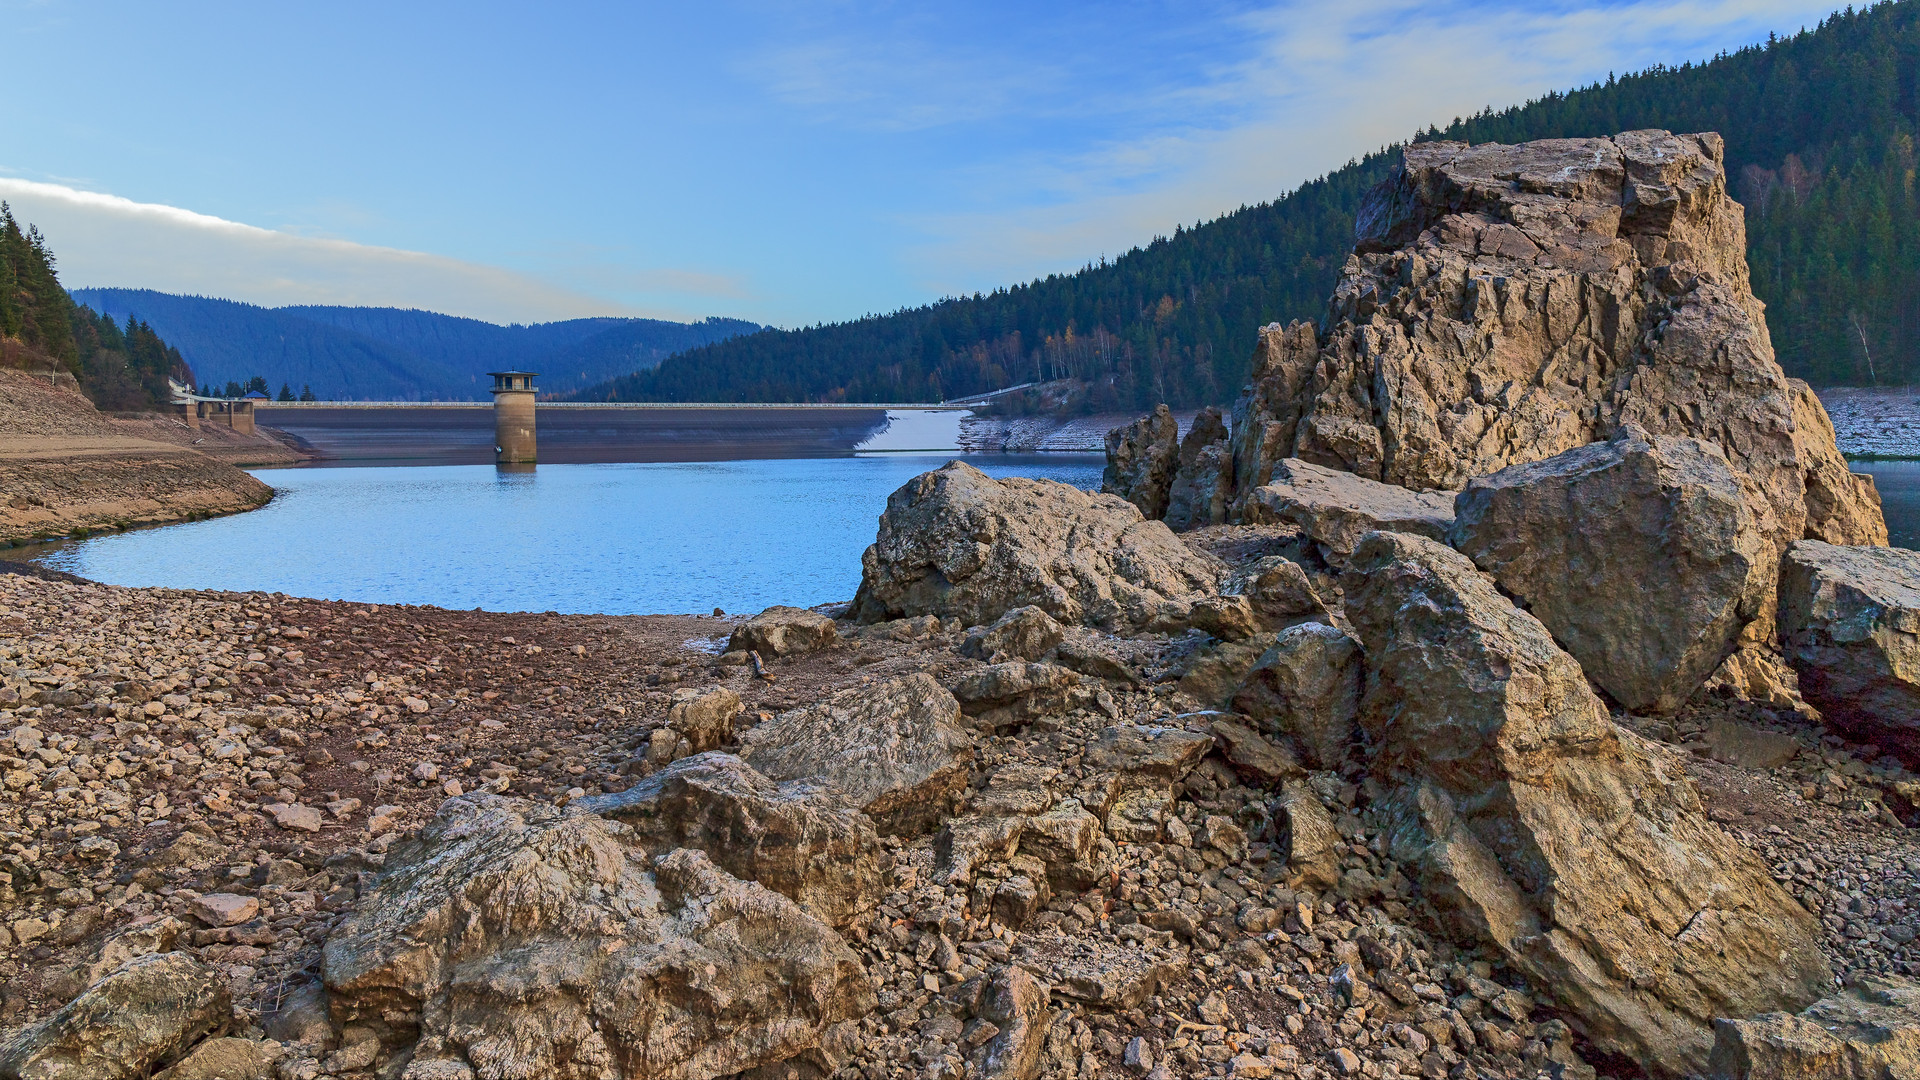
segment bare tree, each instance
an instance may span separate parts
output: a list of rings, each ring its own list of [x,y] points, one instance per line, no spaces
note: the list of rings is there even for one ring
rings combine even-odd
[[[1877,387],[1877,376],[1874,369],[1867,336],[1862,318],[1857,311],[1849,311],[1848,318],[1858,337],[1860,342],[1872,385]]]

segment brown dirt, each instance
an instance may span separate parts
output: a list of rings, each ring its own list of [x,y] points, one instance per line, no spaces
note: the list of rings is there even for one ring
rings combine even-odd
[[[19,371],[0,371],[0,544],[14,544],[58,536],[197,518],[255,508],[271,498],[271,488],[235,467],[239,464],[285,464],[303,460],[304,453],[268,433],[248,437],[216,426],[195,431],[178,419],[153,413],[124,419],[99,413],[82,395]]]

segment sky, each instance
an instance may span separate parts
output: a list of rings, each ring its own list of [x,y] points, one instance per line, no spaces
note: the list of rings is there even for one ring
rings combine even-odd
[[[843,320],[1066,271],[1285,191],[1428,125],[1659,63],[1679,64],[1814,25],[1835,5],[1784,0],[1346,0],[1342,2],[934,3],[702,1],[698,3],[166,3],[96,0],[0,0],[7,94],[0,109],[0,197],[47,235],[66,286],[148,288],[267,304],[331,303],[424,308],[501,323],[624,314],[684,320],[720,314],[788,327]]]

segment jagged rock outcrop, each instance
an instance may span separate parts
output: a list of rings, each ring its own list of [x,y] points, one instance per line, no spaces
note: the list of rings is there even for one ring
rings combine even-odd
[[[915,674],[843,692],[823,702],[785,713],[743,735],[740,756],[745,762],[774,780],[803,780],[839,791],[873,819],[880,832],[909,834],[925,831],[951,810],[967,783],[969,767],[975,756],[974,739],[962,723],[959,701],[927,674]]]
[[[1789,548],[1781,570],[1779,627],[1783,653],[1798,674],[1801,693],[1821,710],[1827,723],[1871,740],[1911,760],[1920,760],[1920,553],[1891,547],[1844,547],[1807,539]]]
[[[1735,474],[1717,444],[1683,437],[1649,435],[1630,425],[1613,438],[1475,479],[1457,498],[1450,541],[1546,626],[1592,680],[1629,711],[1669,713],[1679,708],[1732,651],[1740,632],[1758,613],[1772,585],[1766,548]]]
[[[1717,441],[1739,475],[1772,558],[1806,536],[1847,543],[1884,543],[1885,530],[1872,482],[1848,471],[1817,398],[1785,377],[1774,357],[1760,304],[1752,295],[1745,258],[1743,209],[1728,196],[1720,136],[1636,130],[1607,138],[1545,140],[1514,146],[1431,141],[1407,147],[1401,167],[1365,198],[1356,222],[1356,244],[1318,328],[1302,323],[1262,330],[1250,385],[1232,412],[1233,517],[1245,517],[1278,462],[1290,456],[1412,490],[1458,490],[1473,478],[1607,439],[1629,421],[1653,433]],[[1749,637],[1763,642],[1771,623],[1765,609]]]
[[[1218,408],[1208,407],[1199,412],[1181,444],[1164,518],[1171,529],[1182,530],[1225,522],[1232,493],[1232,456],[1228,432]]]
[[[680,847],[702,850],[723,870],[743,880],[755,881],[797,902],[815,916],[837,928],[872,910],[884,891],[883,878],[890,861],[869,818],[844,804],[839,795],[806,781],[774,782],[731,754],[705,753],[679,760],[621,792],[576,800],[575,807],[627,824],[645,849],[659,855]]]
[[[1405,532],[1443,539],[1453,522],[1453,494],[1414,491],[1292,458],[1278,462],[1273,471],[1273,482],[1252,492],[1244,516],[1251,522],[1276,522],[1294,525],[1318,544],[1323,555],[1334,565],[1341,565],[1364,534],[1378,530]]]
[[[465,796],[449,800],[417,840],[395,845],[382,883],[326,940],[323,971],[336,1023],[371,1031],[379,1043],[369,1063],[379,1067],[410,1053],[409,1074],[446,1062],[445,1076],[465,1066],[480,1076],[550,1077],[556,1080],[704,1080],[791,1058],[817,1045],[827,1028],[871,1012],[876,998],[859,959],[831,929],[776,892],[725,874],[704,853],[682,848],[654,858],[637,849],[629,827],[577,809],[562,810],[499,796]]]
[[[1374,777],[1385,786],[1390,849],[1455,935],[1480,940],[1553,994],[1571,1022],[1595,1045],[1665,1076],[1701,1072],[1707,1064],[1713,1018],[1801,1008],[1830,987],[1831,973],[1816,944],[1815,920],[1775,883],[1764,863],[1709,821],[1679,763],[1613,723],[1574,659],[1559,648],[1538,620],[1514,607],[1466,557],[1432,540],[1378,532],[1359,545],[1346,580],[1347,612],[1367,650],[1368,683],[1360,720],[1372,744]]]
[[[1218,560],[1188,548],[1161,522],[1144,520],[1136,507],[1114,496],[1091,494],[1057,482],[1017,478],[994,479],[958,461],[913,479],[890,496],[875,541],[863,554],[863,579],[853,607],[856,618],[869,622],[923,613],[956,618],[969,625],[988,625],[1013,608],[1035,605],[1057,620],[1119,630],[1182,627],[1191,600],[1214,593],[1225,570]]]
[[[1154,842],[1161,838],[1173,801],[1173,785],[1186,777],[1214,745],[1212,735],[1173,727],[1121,723],[1105,729],[1086,745],[1085,761],[1089,774],[1075,790],[1075,797],[1115,841]]]
[[[133,1080],[180,1059],[199,1040],[222,1031],[233,1019],[231,995],[224,979],[186,951],[137,956],[93,985],[45,1020],[22,1029],[0,1046],[0,1078],[7,1080]]]
[[[1160,405],[1148,415],[1130,425],[1110,431],[1106,439],[1107,464],[1103,474],[1101,493],[1116,495],[1134,504],[1147,519],[1159,519],[1166,514],[1173,476],[1179,460],[1178,426],[1166,405]]]
[[[1875,976],[1819,1001],[1798,1014],[1773,1013],[1751,1018],[1720,1018],[1715,1021],[1715,1040],[1707,1075],[1715,1080],[1883,1080],[1920,1074],[1920,986],[1905,978]]]

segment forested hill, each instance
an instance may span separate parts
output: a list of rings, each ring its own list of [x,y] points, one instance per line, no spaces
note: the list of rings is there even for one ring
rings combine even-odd
[[[70,374],[98,408],[113,411],[144,411],[165,407],[172,399],[169,379],[190,385],[195,375],[179,353],[144,323],[130,317],[122,327],[111,317],[74,302],[58,281],[55,257],[47,240],[31,224],[21,225],[5,202],[0,202],[0,366],[37,371],[58,371]]]
[[[338,400],[435,400],[485,399],[491,382],[484,373],[512,366],[540,371],[542,388],[555,393],[574,390],[660,361],[668,355],[760,329],[757,324],[734,319],[709,319],[694,323],[609,317],[507,326],[426,311],[384,308],[317,306],[266,308],[233,301],[141,290],[92,288],[74,290],[73,297],[109,314],[146,321],[178,346],[201,377],[216,385],[263,376],[271,386],[310,387],[319,398]]]
[[[1094,383],[1086,408],[1144,408],[1160,400],[1186,406],[1229,401],[1242,382],[1258,326],[1274,320],[1317,319],[1351,243],[1353,214],[1362,196],[1399,157],[1396,147],[1365,158],[1270,203],[1246,208],[1072,274],[846,323],[756,334],[694,350],[576,395],[585,400],[939,401],[1033,380],[1073,377]],[[1734,194],[1748,205],[1749,256],[1780,359],[1790,372],[1821,385],[1920,382],[1920,201],[1916,201],[1914,135],[1920,123],[1920,0],[1901,0],[1832,16],[1818,27],[1697,64],[1653,69],[1426,131],[1417,138],[1515,142],[1551,137],[1606,135],[1638,128],[1720,132],[1725,138]]]

